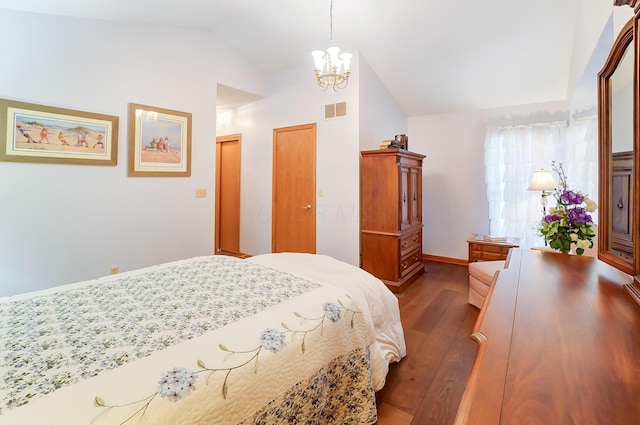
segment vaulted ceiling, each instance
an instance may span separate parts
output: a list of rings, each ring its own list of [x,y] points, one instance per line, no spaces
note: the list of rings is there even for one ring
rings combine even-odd
[[[579,0],[537,0],[533,1],[491,0],[451,1],[441,0],[333,0],[333,42],[347,51],[359,50],[406,113],[410,116],[562,100],[566,98]],[[208,29],[267,74],[307,64],[313,79],[311,51],[329,47],[329,16],[330,0],[185,0],[179,1],[133,0],[0,0],[1,8],[133,23],[152,23]]]

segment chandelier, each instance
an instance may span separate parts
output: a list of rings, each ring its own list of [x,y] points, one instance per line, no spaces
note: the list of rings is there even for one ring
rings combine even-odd
[[[335,47],[329,47],[326,52],[320,50],[316,50],[312,52],[315,64],[315,73],[319,87],[324,91],[330,86],[336,91],[347,86],[350,73],[349,68],[352,54],[348,53],[339,54],[341,48]],[[333,0],[330,0],[330,42],[333,42]]]

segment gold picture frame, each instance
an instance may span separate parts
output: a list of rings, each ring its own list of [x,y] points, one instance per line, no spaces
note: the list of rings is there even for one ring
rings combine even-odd
[[[0,123],[5,124],[0,134],[0,157],[1,161],[116,166],[117,164],[118,130],[118,116],[107,115],[4,99],[0,99]]]
[[[129,142],[128,149],[129,155],[128,176],[175,177],[190,177],[191,173],[191,113],[183,112],[133,103],[129,103]]]

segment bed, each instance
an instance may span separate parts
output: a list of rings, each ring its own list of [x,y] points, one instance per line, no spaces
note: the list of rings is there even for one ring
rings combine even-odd
[[[2,340],[0,370],[0,422],[14,425],[129,424],[371,424],[376,422],[375,392],[384,385],[390,363],[400,361],[406,352],[397,300],[381,281],[361,269],[323,255],[282,253],[261,255],[245,259],[223,256],[202,256],[36,292],[0,299],[0,336]]]

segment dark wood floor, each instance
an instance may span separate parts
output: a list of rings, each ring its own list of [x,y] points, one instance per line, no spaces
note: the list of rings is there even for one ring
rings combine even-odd
[[[378,425],[449,425],[453,423],[477,350],[477,344],[469,337],[480,311],[467,303],[468,289],[468,266],[425,261],[426,273],[398,296],[407,349],[407,356],[398,363],[392,365],[384,388],[377,393],[378,413]]]

